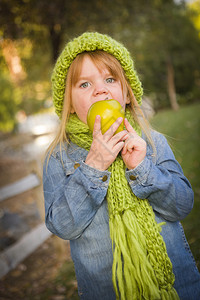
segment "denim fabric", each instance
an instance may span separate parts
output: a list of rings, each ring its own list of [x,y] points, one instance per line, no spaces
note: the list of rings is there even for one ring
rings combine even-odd
[[[43,181],[45,204],[45,218],[47,228],[62,239],[70,240],[71,255],[74,262],[80,298],[88,300],[98,300],[102,299],[109,300],[115,299],[115,294],[112,285],[112,246],[109,234],[109,222],[106,197],[110,176],[110,172],[97,170],[83,163],[87,155],[87,151],[71,143],[68,147],[60,152],[59,146],[52,154],[47,165],[47,159],[44,165]],[[175,158],[165,138],[157,132],[153,132],[152,135],[157,151],[156,157],[148,143],[147,148],[147,154],[144,160],[133,170],[126,170],[126,177],[134,194],[142,199],[148,199],[154,210],[157,222],[167,222],[162,227],[162,235],[166,244],[168,254],[172,262],[175,276],[175,287],[181,300],[200,300],[200,276],[187,242],[180,222],[191,210],[193,206],[193,192],[190,184],[183,174],[182,170]]]

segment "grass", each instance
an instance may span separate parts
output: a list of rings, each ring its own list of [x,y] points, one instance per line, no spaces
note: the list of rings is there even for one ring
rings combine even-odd
[[[185,232],[187,238],[199,269],[200,269],[200,198],[200,187],[199,183],[200,177],[200,110],[200,103],[197,103],[181,107],[179,111],[176,112],[171,110],[162,111],[156,114],[151,121],[152,127],[166,136],[176,158],[181,165],[185,175],[189,180],[192,185],[195,197],[195,203],[192,211],[182,222]]]

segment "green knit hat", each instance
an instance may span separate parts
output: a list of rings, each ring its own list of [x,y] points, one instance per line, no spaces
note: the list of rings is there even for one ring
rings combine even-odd
[[[64,48],[55,65],[52,76],[52,81],[53,101],[57,115],[60,117],[62,112],[63,102],[66,84],[66,78],[68,70],[71,64],[78,54],[83,52],[88,51],[102,50],[114,56],[120,63],[124,70],[134,94],[138,104],[142,104],[141,103],[143,92],[142,86],[135,69],[134,68],[134,64],[130,54],[126,48],[120,43],[116,41],[110,37],[106,35],[95,32],[87,32],[69,42]]]

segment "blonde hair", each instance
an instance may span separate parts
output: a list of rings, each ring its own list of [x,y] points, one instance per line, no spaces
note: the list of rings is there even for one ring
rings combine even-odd
[[[140,127],[147,137],[148,140],[153,149],[154,154],[155,152],[155,147],[151,135],[151,129],[149,123],[145,117],[136,99],[123,69],[121,65],[117,59],[112,55],[102,50],[95,50],[97,51],[84,52],[80,53],[73,61],[71,65],[68,70],[66,81],[65,93],[64,97],[63,106],[60,125],[57,134],[55,138],[47,150],[50,156],[57,145],[59,144],[61,150],[65,142],[69,143],[69,139],[66,133],[65,129],[71,112],[72,106],[72,88],[77,82],[79,78],[81,71],[83,60],[86,55],[90,58],[95,65],[100,71],[106,68],[109,72],[114,77],[121,82],[123,94],[129,99],[130,103],[127,104],[130,108],[135,121]]]

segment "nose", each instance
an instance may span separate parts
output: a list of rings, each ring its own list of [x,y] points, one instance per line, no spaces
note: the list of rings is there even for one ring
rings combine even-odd
[[[107,95],[108,94],[108,90],[103,83],[101,84],[96,84],[94,91],[94,95],[96,96],[101,95]]]

